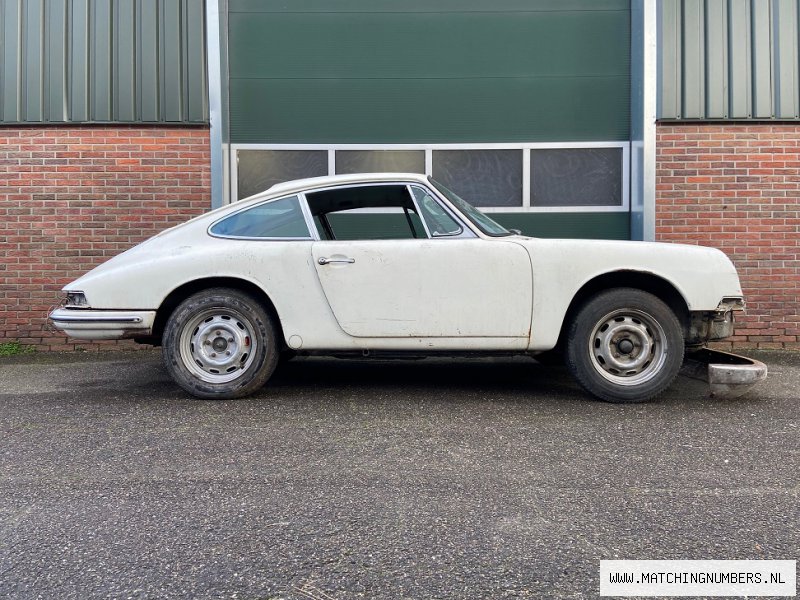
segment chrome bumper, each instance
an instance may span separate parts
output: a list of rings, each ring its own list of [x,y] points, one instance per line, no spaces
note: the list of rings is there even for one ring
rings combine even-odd
[[[92,340],[106,340],[139,337],[143,337],[151,334],[157,311],[148,311],[72,309],[62,307],[54,310],[50,313],[49,317],[54,327],[72,338]]]
[[[703,349],[687,355],[681,373],[686,376],[708,382],[711,395],[731,398],[740,396],[767,377],[768,367],[759,361],[730,353],[707,349]]]

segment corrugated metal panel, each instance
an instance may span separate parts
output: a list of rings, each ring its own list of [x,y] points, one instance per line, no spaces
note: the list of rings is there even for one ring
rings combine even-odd
[[[313,0],[290,2],[283,0],[231,0],[228,29],[230,121],[230,140],[237,143],[377,143],[628,140],[630,136],[630,43],[631,14],[629,0],[367,0]]]
[[[781,118],[796,118],[800,112],[798,108],[800,101],[800,86],[797,81],[800,77],[800,66],[798,62],[798,37],[800,10],[800,3],[796,0],[779,0],[775,3],[773,15],[773,28],[776,33],[775,38],[774,50],[776,59],[774,68],[775,86],[775,114]]]
[[[124,122],[183,123],[208,123],[208,106],[206,76],[205,10],[203,0],[0,0],[0,123]]]
[[[658,115],[660,119],[771,119],[800,120],[800,66],[798,62],[798,46],[800,42],[800,0],[660,0],[659,5],[659,98]]]
[[[722,114],[722,118],[749,118],[751,114],[751,85],[750,81],[751,67],[751,40],[749,23],[750,13],[750,0],[731,0],[727,7],[728,38],[736,43],[728,43],[729,57],[726,69],[728,76],[728,88],[714,90],[716,94],[725,96],[728,101],[728,112]]]
[[[48,0],[47,20],[45,24],[45,63],[47,67],[44,83],[44,113],[53,119],[62,120],[67,119],[66,82],[67,65],[66,55],[63,51],[67,38],[66,22],[67,0]]]

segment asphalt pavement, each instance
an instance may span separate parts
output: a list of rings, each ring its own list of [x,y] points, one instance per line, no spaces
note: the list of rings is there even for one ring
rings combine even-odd
[[[382,362],[302,359],[286,363],[257,396],[237,401],[201,401],[189,399],[167,376],[157,351],[107,354],[56,354],[0,359],[0,598],[224,598],[342,600],[356,598],[597,598],[599,559],[800,559],[800,353],[758,353],[772,370],[767,381],[741,399],[708,398],[702,383],[682,377],[660,401],[643,405],[611,405],[585,397],[562,368],[544,367],[529,359]]]

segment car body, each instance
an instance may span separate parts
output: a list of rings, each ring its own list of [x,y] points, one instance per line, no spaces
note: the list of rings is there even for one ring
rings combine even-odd
[[[337,355],[379,353],[427,355],[469,352],[536,354],[561,350],[579,381],[593,394],[611,401],[639,401],[654,396],[670,384],[683,357],[684,349],[732,335],[733,311],[744,308],[743,294],[734,265],[721,251],[706,247],[625,241],[536,239],[507,231],[440,184],[423,175],[394,173],[321,177],[278,184],[264,192],[200,216],[164,232],[115,257],[65,287],[66,303],[50,315],[55,326],[71,337],[81,339],[132,339],[164,346],[165,362],[180,385],[196,396],[228,398],[251,393],[267,380],[280,356],[297,353]]]

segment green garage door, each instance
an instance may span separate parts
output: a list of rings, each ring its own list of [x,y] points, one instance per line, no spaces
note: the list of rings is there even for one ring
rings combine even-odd
[[[229,92],[233,179],[239,199],[286,179],[337,173],[387,171],[428,172],[505,224],[535,235],[629,238],[628,161],[630,86],[630,8],[628,0],[309,0],[301,3],[281,0],[229,0]]]

